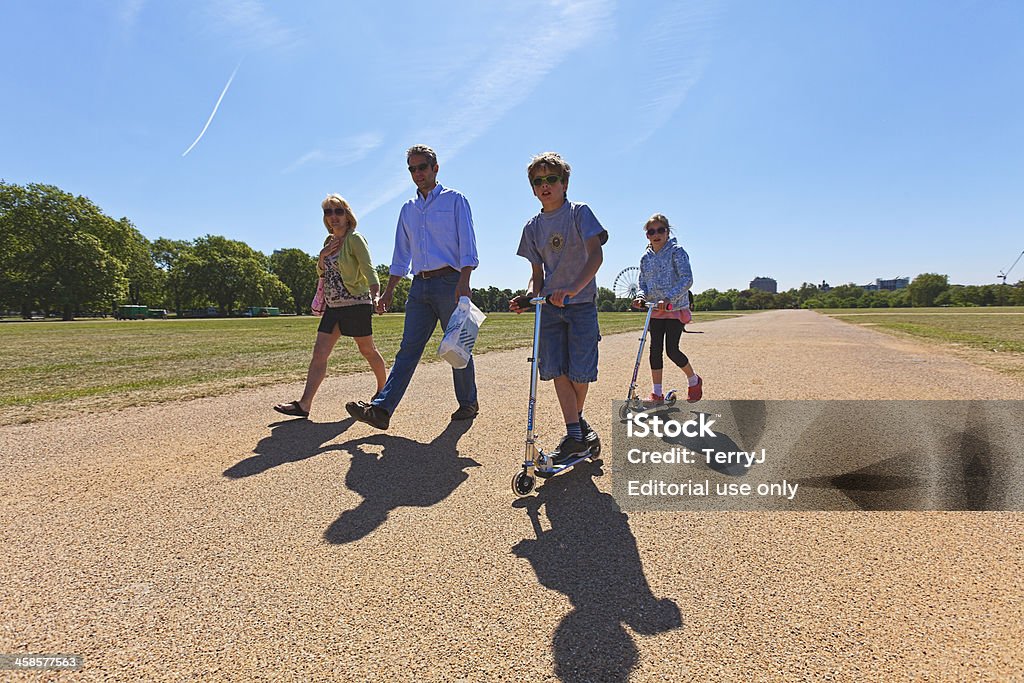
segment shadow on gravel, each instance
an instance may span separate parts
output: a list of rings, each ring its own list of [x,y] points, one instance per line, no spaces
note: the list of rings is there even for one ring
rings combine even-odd
[[[459,456],[457,443],[471,426],[472,421],[452,421],[446,429],[431,442],[424,444],[406,438],[379,434],[345,443],[342,448],[352,453],[352,461],[345,480],[346,486],[365,498],[357,507],[342,513],[324,532],[324,539],[333,544],[349,543],[369,535],[385,521],[390,511],[402,506],[429,507],[447,498],[468,477],[467,468],[480,466],[474,459]],[[381,453],[365,451],[363,446],[379,446],[384,449]]]
[[[512,506],[527,509],[537,538],[523,540],[512,548],[515,555],[529,560],[541,585],[567,595],[574,608],[556,628],[553,639],[556,674],[561,680],[570,682],[627,681],[638,662],[638,649],[623,624],[643,635],[649,636],[682,627],[681,612],[671,599],[658,599],[653,595],[643,571],[635,539],[629,527],[628,520],[611,495],[600,491],[593,480],[601,471],[600,460],[549,480],[537,490],[537,495],[515,501]],[[550,528],[545,531],[541,526],[540,509],[543,505]]]
[[[797,482],[809,488],[838,490],[862,510],[875,511],[986,511],[1019,509],[1014,505],[1013,489],[1020,490],[1021,467],[1016,467],[1019,437],[1003,433],[1005,425],[999,423],[999,413],[987,414],[985,402],[967,401],[959,414],[952,408],[958,403],[950,402],[948,424],[942,425],[940,452],[923,452],[913,436],[894,429],[885,430],[883,438],[874,435],[871,425],[877,424],[886,416],[871,403],[837,402],[837,407],[826,411],[805,432],[809,435],[793,446],[795,457],[813,458],[814,435],[828,430],[849,446],[849,450],[865,459],[863,452],[896,453],[892,456],[858,468],[829,475],[802,479]],[[890,402],[896,406],[914,406],[909,402]],[[904,408],[911,417],[917,417],[912,409]],[[850,414],[860,408],[861,414]]]
[[[338,422],[324,423],[316,423],[302,419],[290,419],[270,424],[272,434],[261,439],[253,450],[255,455],[239,462],[224,471],[223,476],[233,479],[237,479],[259,474],[280,465],[304,460],[337,448],[324,446],[351,427],[356,422],[351,417]]]

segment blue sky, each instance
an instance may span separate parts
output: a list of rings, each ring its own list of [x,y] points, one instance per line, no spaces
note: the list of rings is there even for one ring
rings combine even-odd
[[[823,280],[838,284],[938,271],[963,284],[992,283],[1024,248],[1024,4],[1015,0],[616,2],[612,0],[414,3],[274,2],[263,0],[65,2],[53,0],[13,0],[0,7],[1,107],[0,177],[14,183],[44,182],[90,198],[109,215],[130,218],[147,237],[193,238],[210,233],[245,241],[265,253],[288,246],[315,253],[324,234],[319,203],[328,192],[339,192],[352,202],[377,263],[390,261],[398,207],[415,192],[405,167],[404,149],[416,142],[438,150],[441,183],[465,192],[473,208],[481,259],[473,286],[523,287],[530,276],[527,262],[515,255],[523,223],[540,208],[526,181],[525,166],[533,153],[557,150],[574,166],[568,196],[590,204],[611,235],[597,283],[610,287],[619,270],[637,264],[646,244],[641,225],[654,212],[666,213],[691,256],[696,290],[744,288],[753,276],[773,276],[783,289]]]

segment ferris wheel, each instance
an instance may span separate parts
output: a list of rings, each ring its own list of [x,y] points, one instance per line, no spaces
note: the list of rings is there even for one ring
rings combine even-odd
[[[613,286],[613,291],[616,297],[620,299],[635,299],[639,290],[639,267],[635,266],[624,268],[616,277]]]

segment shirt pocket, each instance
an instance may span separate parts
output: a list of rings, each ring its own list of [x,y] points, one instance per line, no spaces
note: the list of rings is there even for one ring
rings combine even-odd
[[[438,210],[426,213],[426,225],[429,233],[442,236],[455,234],[455,213],[451,210]]]

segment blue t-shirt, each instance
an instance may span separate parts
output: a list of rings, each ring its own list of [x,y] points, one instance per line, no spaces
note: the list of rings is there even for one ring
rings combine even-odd
[[[529,220],[525,226],[517,254],[529,260],[533,264],[542,264],[544,269],[544,286],[539,295],[546,296],[557,290],[571,287],[576,281],[588,258],[586,240],[596,236],[601,236],[601,244],[606,243],[608,235],[590,208],[585,204],[566,201],[560,208],[550,213],[541,212]],[[573,297],[565,299],[567,304],[588,303],[596,301],[597,287],[594,278]]]

